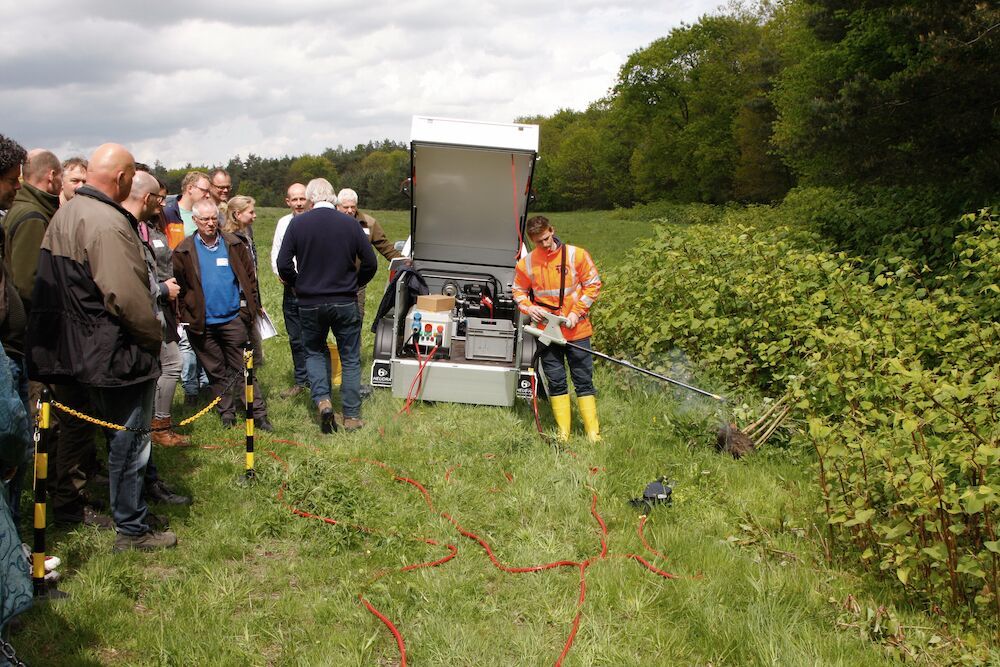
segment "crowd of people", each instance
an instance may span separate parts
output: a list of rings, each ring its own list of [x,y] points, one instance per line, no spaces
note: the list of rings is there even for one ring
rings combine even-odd
[[[26,150],[15,141],[0,135],[0,208],[4,233],[0,235],[0,337],[11,375],[12,390],[33,418],[46,388],[54,401],[84,414],[134,430],[103,430],[67,411],[52,410],[54,426],[49,455],[48,500],[55,522],[64,528],[86,525],[115,530],[114,550],[169,548],[178,542],[164,517],[151,513],[148,503],[189,504],[193,499],[175,492],[157,471],[152,445],[168,447],[190,444],[190,436],[180,433],[172,416],[177,385],[181,384],[186,406],[201,406],[218,396],[217,412],[224,427],[237,425],[237,408],[243,406],[244,349],[252,348],[256,365],[265,361],[257,319],[264,314],[258,279],[259,257],[253,233],[256,212],[253,197],[232,194],[232,177],[224,170],[189,172],[173,199],[163,184],[123,146],[106,143],[88,159],[75,157],[62,161],[48,149]],[[357,210],[358,194],[346,188],[338,194],[325,178],[288,187],[289,214],[280,220],[271,254],[271,269],[284,285],[283,312],[293,359],[293,383],[279,394],[286,399],[310,390],[322,431],[361,429],[360,338],[364,288],[377,269],[372,243],[388,258],[400,256],[375,220]],[[20,497],[32,466],[32,443],[21,442],[15,470],[4,470],[6,497],[15,525],[19,525]],[[331,358],[326,335],[333,334],[344,370],[341,391],[343,415],[334,415],[330,384]],[[252,412],[257,430],[272,432],[264,392],[254,386]],[[98,432],[105,436],[108,457],[99,456]],[[94,491],[106,483],[107,496]]]
[[[53,520],[66,529],[86,525],[115,530],[114,551],[164,549],[178,544],[165,517],[150,512],[149,504],[191,504],[192,498],[177,493],[158,473],[152,445],[166,447],[190,445],[190,437],[179,432],[172,417],[177,384],[182,384],[185,406],[202,406],[215,398],[223,427],[236,426],[239,404],[247,412],[242,380],[247,349],[258,366],[264,359],[259,320],[265,316],[259,284],[259,256],[254,238],[255,202],[251,196],[230,196],[233,182],[226,170],[188,172],[176,197],[169,198],[166,186],[120,144],[103,144],[87,159],[75,157],[62,161],[48,149],[29,150],[0,134],[0,344],[0,385],[0,467],[5,493],[0,493],[0,525],[20,526],[20,500],[34,462],[26,413],[34,417],[46,392],[64,407],[126,429],[98,429],[92,420],[54,409],[47,484]],[[291,383],[277,394],[286,400],[308,391],[322,433],[363,429],[362,402],[371,389],[361,383],[361,336],[365,288],[377,271],[376,250],[388,260],[401,256],[375,219],[358,210],[358,194],[319,178],[288,186],[286,202],[290,212],[277,222],[270,254],[271,269],[283,286],[282,312],[293,364]],[[526,233],[536,247],[516,264],[512,290],[521,312],[539,324],[550,311],[566,317],[562,334],[587,350],[591,329],[587,316],[602,284],[587,251],[561,243],[546,217],[528,219]],[[565,363],[569,366],[587,436],[599,440],[590,355],[551,345],[540,354],[561,439],[570,436],[570,411]],[[254,384],[251,408],[256,430],[273,432],[264,393]],[[339,355],[341,415],[334,412],[332,349]],[[22,420],[5,419],[6,397],[21,409]],[[98,434],[106,441],[107,457],[99,455]],[[94,492],[107,484],[108,494]]]

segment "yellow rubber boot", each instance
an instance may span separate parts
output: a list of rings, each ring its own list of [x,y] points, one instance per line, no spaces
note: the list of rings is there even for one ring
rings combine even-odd
[[[601,440],[596,404],[596,399],[594,395],[578,397],[578,407],[588,439],[592,442],[597,442]]]
[[[328,347],[331,363],[331,383],[332,387],[337,388],[342,385],[342,367],[336,342],[328,342]]]
[[[559,430],[559,439],[564,442],[569,438],[571,422],[571,412],[570,399],[568,394],[549,397],[553,414]]]

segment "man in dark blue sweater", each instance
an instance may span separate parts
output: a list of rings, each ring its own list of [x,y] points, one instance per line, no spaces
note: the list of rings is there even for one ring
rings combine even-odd
[[[343,370],[341,393],[345,431],[361,429],[360,362],[361,319],[357,303],[357,293],[376,275],[377,263],[370,241],[354,218],[336,210],[336,196],[332,185],[325,179],[314,179],[306,185],[306,198],[313,203],[313,209],[293,218],[288,227],[277,258],[278,275],[297,294],[311,395],[319,412],[322,432],[331,434],[335,425],[330,392],[331,363],[326,341],[328,332],[332,331],[337,343]]]

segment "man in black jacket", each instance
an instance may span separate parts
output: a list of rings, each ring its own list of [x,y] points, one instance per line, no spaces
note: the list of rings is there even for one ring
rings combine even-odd
[[[312,397],[319,412],[322,432],[329,433],[333,431],[334,417],[330,394],[331,363],[326,341],[328,332],[332,331],[337,343],[343,370],[341,393],[345,429],[350,431],[362,428],[360,386],[360,345],[361,321],[356,294],[376,275],[377,263],[370,241],[354,218],[336,210],[336,197],[332,185],[325,179],[314,179],[306,186],[306,197],[314,204],[312,209],[294,218],[288,226],[277,259],[278,276],[297,294],[306,355],[306,366]]]

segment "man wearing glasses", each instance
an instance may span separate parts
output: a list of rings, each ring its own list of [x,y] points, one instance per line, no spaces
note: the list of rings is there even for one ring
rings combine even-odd
[[[229,174],[223,169],[219,168],[212,172],[210,176],[210,195],[217,206],[219,210],[219,214],[220,224],[224,220],[226,212],[228,200],[230,199],[232,186],[232,180]]]
[[[244,367],[243,350],[261,308],[257,301],[256,275],[248,245],[240,237],[220,230],[218,224],[218,209],[212,200],[206,199],[194,204],[194,218],[198,231],[181,242],[174,251],[172,258],[175,279],[180,287],[179,302],[181,320],[188,323],[187,331],[192,347],[210,379],[213,395],[221,397],[218,408],[224,427],[236,426],[235,406],[229,388],[230,382],[242,375]],[[253,396],[253,412],[257,429],[269,432],[274,430],[267,417],[263,395],[255,381]]]
[[[182,223],[184,228],[184,237],[190,236],[197,230],[193,218],[193,208],[194,204],[211,195],[211,185],[209,177],[205,173],[198,171],[191,171],[186,174],[181,184],[181,192],[179,197],[164,207],[164,215],[167,224]]]

